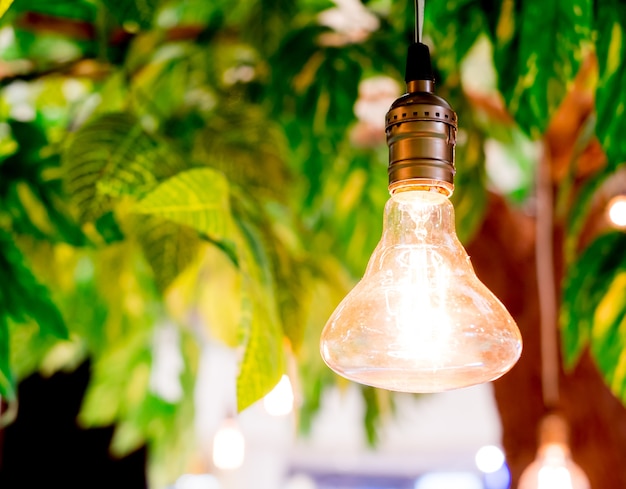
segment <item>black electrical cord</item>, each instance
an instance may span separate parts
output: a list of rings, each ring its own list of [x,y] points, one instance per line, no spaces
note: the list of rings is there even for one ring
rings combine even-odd
[[[405,80],[407,83],[418,80],[427,80],[434,81],[434,78],[428,46],[422,43],[422,37],[424,14],[424,6],[425,0],[415,0],[415,42],[409,46],[407,60],[405,75]]]

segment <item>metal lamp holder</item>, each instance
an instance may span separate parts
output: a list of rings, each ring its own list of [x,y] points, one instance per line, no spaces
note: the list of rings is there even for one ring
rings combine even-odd
[[[454,188],[456,132],[458,127],[456,114],[448,102],[434,93],[434,78],[428,46],[417,40],[410,45],[408,51],[405,79],[408,91],[393,103],[386,116],[386,133],[389,150],[389,190],[408,185],[429,187],[450,195]],[[417,21],[415,38],[419,29],[421,39],[422,14],[423,8],[418,9],[416,4]]]

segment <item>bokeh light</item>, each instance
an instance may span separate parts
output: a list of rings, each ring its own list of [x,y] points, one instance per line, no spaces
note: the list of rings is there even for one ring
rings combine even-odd
[[[232,419],[226,419],[221,426],[215,435],[213,442],[213,462],[216,467],[223,470],[233,470],[242,466],[245,456],[245,441],[242,433],[236,421]]]
[[[608,211],[608,215],[610,222],[615,226],[621,228],[626,227],[626,195],[620,195],[613,198],[609,203],[607,207]]]
[[[294,395],[292,385],[288,376],[284,374],[281,379],[271,392],[266,395],[263,401],[264,407],[267,413],[273,416],[284,416],[289,414],[292,412],[294,404]]]
[[[488,445],[480,448],[476,453],[475,460],[476,465],[479,470],[484,473],[492,473],[497,471],[504,465],[505,459],[504,453],[502,451],[499,447],[492,445]]]

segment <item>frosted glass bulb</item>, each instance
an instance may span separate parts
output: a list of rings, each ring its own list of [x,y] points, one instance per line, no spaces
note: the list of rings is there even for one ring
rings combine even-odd
[[[570,453],[567,445],[556,443],[546,443],[539,449],[537,457],[534,462],[526,468],[521,477],[518,489],[590,489],[590,484],[587,477],[580,467],[574,463],[570,457]]]
[[[404,392],[437,392],[492,381],[505,373],[518,361],[522,348],[521,336],[514,321],[503,305],[477,278],[466,253],[455,233],[453,207],[447,196],[423,187],[404,187],[396,190],[386,204],[382,238],[373,253],[363,278],[340,304],[327,322],[321,336],[321,355],[329,367],[341,376],[366,385]]]
[[[245,455],[245,441],[242,433],[236,421],[232,419],[225,419],[215,435],[213,442],[213,463],[217,468],[225,470],[233,470],[242,467]]]

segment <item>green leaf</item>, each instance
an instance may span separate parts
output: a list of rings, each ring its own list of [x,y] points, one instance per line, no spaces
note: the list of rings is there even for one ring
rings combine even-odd
[[[270,61],[275,75],[271,92],[267,95],[276,97],[275,108],[282,108],[282,114],[291,113],[296,115],[303,130],[312,131],[315,136],[324,137],[342,138],[347,128],[355,119],[353,105],[358,96],[358,85],[365,66],[371,64],[369,53],[363,52],[358,45],[349,45],[340,47],[320,45],[320,37],[330,32],[316,22],[304,27],[294,30],[284,37],[281,47]]]
[[[380,422],[380,418],[381,412],[377,395],[377,391],[375,388],[364,386],[361,390],[365,404],[364,423],[368,442],[370,446],[375,446],[378,439],[378,425]]]
[[[322,405],[322,397],[325,389],[337,382],[337,376],[322,362],[319,350],[319,339],[323,326],[337,306],[353,286],[353,282],[345,280],[341,262],[331,257],[325,256],[315,262],[316,272],[308,277],[305,286],[311,295],[310,300],[313,307],[309,308],[304,331],[305,336],[302,348],[298,355],[298,364],[302,378],[311,379],[302,383],[302,392],[303,400],[300,412],[300,430],[304,433],[310,433],[316,414]]]
[[[275,273],[277,288],[276,293],[284,335],[289,339],[291,349],[297,353],[301,346],[304,339],[305,319],[304,314],[308,305],[308,294],[304,287],[303,280],[303,269],[306,264],[292,256],[290,252],[284,249],[282,245],[277,245],[274,251],[277,255],[275,262]]]
[[[198,132],[196,137],[194,159],[198,161],[205,161],[212,167],[222,172],[231,184],[239,186],[259,198],[271,198],[277,200],[285,200],[286,190],[291,183],[287,162],[288,151],[286,138],[280,127],[271,120],[269,115],[264,110],[247,105],[225,106],[219,114],[210,120],[206,128]]]
[[[50,16],[74,19],[90,21],[95,21],[97,8],[91,0],[57,0],[53,1],[45,0],[19,0],[13,4],[12,11],[25,12],[35,12]],[[8,0],[0,0],[4,3]],[[8,1],[10,5],[12,0]]]
[[[252,2],[250,12],[244,29],[244,33],[251,43],[256,46],[265,53],[271,53],[276,47],[283,35],[284,27],[293,17],[296,13],[297,9],[296,3],[291,0],[260,0],[256,2]]]
[[[394,411],[395,407],[392,396],[390,391],[363,386],[361,386],[361,393],[365,402],[364,424],[365,426],[368,442],[373,447],[378,443],[379,437],[379,431],[381,423],[387,417]]]
[[[232,219],[230,211],[228,182],[222,173],[209,168],[202,168],[185,171],[163,182],[141,200],[135,209],[136,212],[155,215],[190,227],[217,240],[232,239]]]
[[[47,289],[36,278],[28,267],[21,252],[15,244],[11,235],[4,230],[0,230],[0,269],[3,275],[0,285],[0,395],[12,399],[15,395],[14,376],[12,372],[10,358],[10,338],[8,324],[9,319],[16,328],[26,328],[31,321],[37,323],[39,337],[68,338],[68,332],[62,317],[56,306],[51,300]],[[35,352],[31,350],[28,355],[35,356]]]
[[[262,239],[253,227],[244,221],[239,221],[240,235],[237,241],[242,272],[242,308],[240,329],[244,337],[245,353],[239,367],[239,374],[237,380],[237,410],[242,411],[264,396],[278,383],[284,371],[284,363],[282,331],[274,293],[274,280],[272,274],[272,266],[262,245]]]
[[[610,290],[614,290],[615,281],[623,282],[623,275],[626,271],[626,233],[613,232],[597,238],[569,269],[564,281],[560,321],[562,330],[562,345],[565,365],[570,369],[574,366],[583,350],[591,339],[594,356],[607,375],[616,365],[614,355],[607,361],[602,359],[604,354],[600,346],[613,342],[620,344],[626,343],[626,336],[621,334],[616,318],[621,314],[622,319],[626,312],[626,303],[622,297],[611,304],[617,310],[598,316],[599,307],[606,299]],[[615,292],[610,295],[615,298]]]
[[[66,172],[65,181],[68,192],[78,209],[81,222],[88,222],[96,219],[112,209],[113,199],[128,195],[141,197],[161,180],[170,177],[182,168],[182,164],[169,150],[165,144],[158,141],[146,133],[134,117],[125,113],[108,113],[97,118],[81,128],[75,135],[63,156]]]
[[[304,278],[309,272],[310,259],[297,231],[297,219],[292,210],[288,206],[277,203],[270,203],[249,219],[255,222],[256,229],[272,269],[276,301],[284,334],[287,338],[293,352],[298,353],[303,340],[306,320],[305,314],[309,304],[309,293],[304,284]]]
[[[14,399],[16,394],[15,389],[15,381],[10,367],[9,336],[8,326],[6,316],[0,314],[0,396],[10,399]]]
[[[127,69],[133,69],[132,64],[139,65],[134,69],[138,72],[132,79],[131,92],[140,111],[152,115],[152,120],[159,125],[164,124],[171,132],[176,131],[177,136],[181,139],[189,135],[184,133],[186,128],[179,125],[181,121],[172,121],[173,117],[180,117],[191,109],[187,91],[180,88],[190,86],[192,74],[202,68],[191,63],[193,56],[198,54],[198,48],[192,45],[183,44],[159,46],[160,36],[155,33],[140,36],[133,43],[133,50],[128,54]]]
[[[47,289],[36,278],[27,266],[21,252],[16,246],[10,234],[0,230],[0,268],[3,272],[3,279],[0,283],[0,311],[4,314],[10,316],[12,320],[18,323],[23,323],[31,319],[37,323],[42,334],[49,335],[60,338],[68,338],[68,332],[62,317],[56,306],[51,300]]]
[[[241,312],[241,285],[242,281],[241,272],[230,258],[219,249],[208,248],[203,257],[202,267],[198,273],[206,278],[198,281],[195,276],[191,285],[197,297],[197,309],[203,324],[213,338],[233,348],[238,346],[240,342],[239,331]]]
[[[57,153],[51,153],[50,143],[46,137],[45,128],[36,123],[28,123],[10,120],[10,129],[18,150],[4,159],[0,164],[0,200],[3,214],[10,215],[10,227],[16,234],[29,235],[37,240],[62,241],[78,246],[84,243],[84,238],[79,228],[70,216],[65,196],[62,191],[61,179],[58,171],[60,161]]]
[[[146,215],[137,217],[133,220],[135,230],[144,255],[153,272],[156,285],[160,292],[164,293],[176,278],[198,257],[201,241],[194,230],[154,216]]]
[[[102,0],[102,2],[109,10],[118,22],[123,25],[128,26],[128,23],[133,23],[142,28],[149,28],[157,6],[161,2],[158,0]]]
[[[595,174],[589,179],[584,184],[577,194],[576,198],[572,204],[568,214],[567,233],[564,248],[565,258],[566,264],[570,264],[575,260],[579,241],[580,235],[583,230],[594,201],[594,197],[605,181],[616,175],[608,165],[603,170]]]
[[[94,226],[106,244],[108,244],[124,240],[124,236],[115,218],[114,212],[110,211],[102,215],[94,222]]]
[[[499,77],[498,84],[509,109],[522,129],[534,138],[544,133],[552,115],[561,102],[577,72],[584,52],[584,44],[591,41],[592,0],[556,0],[548,2],[541,0],[500,0],[500,13],[497,24],[492,29],[495,64]]]
[[[446,77],[459,71],[462,60],[475,43],[479,35],[485,31],[487,25],[485,9],[481,2],[470,0],[454,0],[442,2],[430,2],[425,11],[426,19],[432,27],[428,31],[433,37],[433,43],[436,48],[436,56],[433,56],[433,61]]]
[[[150,367],[149,336],[146,330],[137,330],[119,339],[96,360],[92,368],[92,379],[87,390],[79,416],[79,422],[86,427],[106,426],[114,423],[136,404],[142,402],[148,387],[148,378],[146,374]]]
[[[0,0],[0,17],[2,17],[6,12],[13,2],[13,0]]]
[[[599,81],[596,93],[596,102],[597,120],[596,133],[607,155],[609,169],[616,169],[618,165],[626,161],[626,140],[623,136],[626,132],[626,94],[624,88],[626,84],[626,71],[623,67],[626,63],[626,5],[618,0],[608,0],[602,2],[598,8],[596,29],[598,33],[596,48],[599,66]]]
[[[605,294],[595,310],[593,328],[591,338],[591,350],[595,361],[607,384],[616,396],[626,402],[626,267],[626,260],[622,260],[622,264],[618,268],[609,284]],[[622,255],[626,243],[626,239],[622,239],[621,246]]]
[[[179,350],[185,367],[178,373],[184,396],[175,403],[165,401],[154,393],[150,384],[150,374],[165,365],[155,366],[156,343],[152,332],[143,325],[125,335],[94,361],[92,368],[92,379],[85,396],[79,417],[80,424],[86,427],[96,427],[115,424],[115,429],[110,448],[111,453],[117,457],[122,457],[144,444],[149,445],[150,451],[151,477],[155,487],[169,486],[185,470],[193,453],[194,444],[188,442],[193,436],[193,395],[198,353],[196,338],[182,332],[180,342],[175,348]]]
[[[171,486],[178,477],[187,470],[197,453],[197,444],[188,442],[197,435],[194,425],[195,407],[194,393],[196,386],[196,376],[199,357],[198,342],[196,336],[182,330],[180,345],[181,353],[185,368],[180,374],[180,380],[183,391],[183,398],[176,404],[170,404],[152,394],[148,395],[140,410],[133,420],[148,435],[150,458],[148,467],[149,487],[164,487]]]

